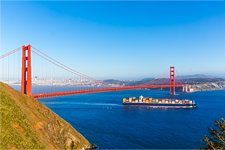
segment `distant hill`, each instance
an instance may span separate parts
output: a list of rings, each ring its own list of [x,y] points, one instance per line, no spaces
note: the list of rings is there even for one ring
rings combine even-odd
[[[169,84],[170,82],[169,78],[159,78],[152,80],[148,82],[144,83],[144,85],[154,85],[165,84]]]
[[[91,148],[92,146],[87,140],[68,123],[37,100],[20,93],[7,85],[0,82],[0,110],[1,120],[0,125],[1,129],[0,140],[0,149],[76,149]]]
[[[136,81],[134,80],[118,80],[112,79],[104,80],[104,82],[111,84],[115,84],[128,86],[132,86],[144,84],[144,83],[149,82],[155,79],[153,78],[144,78],[144,79]]]
[[[218,82],[225,81],[225,79],[221,78],[187,78],[189,79],[185,79],[179,80],[183,83],[192,84],[204,83],[211,82]]]
[[[182,83],[193,84],[199,84],[211,82],[218,82],[225,81],[225,79],[224,78],[220,78],[212,76],[201,74],[197,74],[195,75],[190,75],[182,76],[178,76],[176,77],[178,81],[179,79]]]
[[[127,86],[144,85],[168,84],[170,83],[170,79],[168,78],[143,78],[145,79],[137,80],[138,81],[132,80],[116,80],[114,79],[104,80],[104,82],[112,84],[124,85]],[[223,78],[219,78],[211,76],[200,74],[195,74],[197,75],[178,76],[176,78],[176,83],[181,84],[181,83],[192,84],[204,83],[211,82],[218,82],[225,81],[225,79]]]
[[[205,78],[216,78],[216,77],[202,74],[197,74],[193,75],[190,75],[178,76],[175,78],[180,79],[187,79],[198,78],[196,79]]]

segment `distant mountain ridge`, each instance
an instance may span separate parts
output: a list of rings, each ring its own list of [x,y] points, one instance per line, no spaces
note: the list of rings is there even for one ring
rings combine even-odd
[[[201,74],[195,74],[193,75],[186,75],[180,76],[176,76],[177,79],[185,79],[198,78],[218,78],[213,76]]]
[[[128,86],[143,85],[147,85],[164,84],[169,84],[170,80],[169,78],[143,78],[145,79],[137,80],[121,80],[111,79],[105,80],[103,81],[110,84],[114,84]],[[220,78],[208,75],[200,74],[196,74],[194,75],[177,76],[176,79],[176,83],[183,84],[181,83],[190,84],[195,84],[199,83],[214,82],[225,81],[225,78]]]
[[[154,80],[154,78],[145,78],[137,81],[135,80],[123,80],[109,79],[103,81],[110,84],[116,84],[120,85],[131,86],[140,85],[150,81]]]

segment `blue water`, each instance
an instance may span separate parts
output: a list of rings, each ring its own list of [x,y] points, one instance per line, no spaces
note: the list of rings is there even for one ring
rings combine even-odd
[[[220,91],[200,92],[185,94],[180,93],[177,97],[183,99],[185,98],[195,100],[198,106],[196,109],[155,109],[147,107],[139,107],[135,106],[131,107],[121,105],[122,98],[127,97],[139,96],[159,98],[168,97],[169,95],[168,91],[156,90],[134,90],[130,91],[123,91],[103,93],[93,94],[88,94],[69,96],[41,99],[39,100],[67,121],[89,140],[92,143],[96,144],[99,148],[136,149],[162,149],[177,148],[181,149],[192,148],[200,148],[203,144],[202,140],[208,133],[208,128],[214,126],[214,121],[222,117],[225,117],[225,91]]]

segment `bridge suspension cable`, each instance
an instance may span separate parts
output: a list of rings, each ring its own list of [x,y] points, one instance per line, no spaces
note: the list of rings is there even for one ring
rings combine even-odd
[[[0,66],[1,70],[0,71],[0,81],[4,82],[8,84],[14,84],[13,87],[19,90],[20,88],[19,89],[21,82],[21,52],[21,47],[16,48],[2,55],[0,55],[0,61],[1,65]]]
[[[44,53],[40,50],[32,46],[32,51],[39,56],[48,61],[61,68],[69,72],[84,78],[89,80],[92,81],[99,83],[101,83],[103,85],[107,86],[111,86],[111,85],[102,81],[98,80],[95,79],[91,77],[81,73],[63,64]]]
[[[15,49],[0,56],[0,59],[2,59],[8,56],[17,52],[21,50],[21,47],[19,47]]]

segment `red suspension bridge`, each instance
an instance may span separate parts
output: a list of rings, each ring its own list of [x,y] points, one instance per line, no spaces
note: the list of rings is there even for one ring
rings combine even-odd
[[[105,92],[126,90],[139,89],[147,89],[170,88],[170,95],[175,95],[175,89],[178,87],[184,87],[185,85],[180,83],[176,83],[175,73],[175,69],[172,65],[170,68],[170,78],[168,84],[155,84],[147,83],[139,85],[133,86],[120,86],[107,83],[93,78],[79,72],[63,64],[56,60],[39,50],[30,45],[22,46],[5,54],[0,56],[0,60],[2,61],[2,70],[1,81],[5,82],[7,81],[16,84],[20,85],[21,91],[24,94],[26,94],[35,98],[43,98],[59,96],[72,95],[77,94],[96,93]],[[54,86],[68,86],[71,87],[63,91],[54,90],[54,88],[52,90],[48,91],[37,92],[33,93],[33,87],[41,85],[50,86],[54,87]],[[66,74],[61,72],[63,71],[70,74],[65,80],[63,77]],[[14,76],[19,73],[17,80],[13,80]],[[40,59],[45,60],[44,64],[39,62]],[[45,77],[39,73],[43,73],[47,77]],[[18,62],[15,62],[15,59],[18,59]],[[10,62],[11,58],[14,62]],[[62,71],[57,71],[58,68]],[[47,72],[51,69],[50,73]],[[12,59],[12,55],[15,55]],[[32,72],[34,69],[35,73]]]

